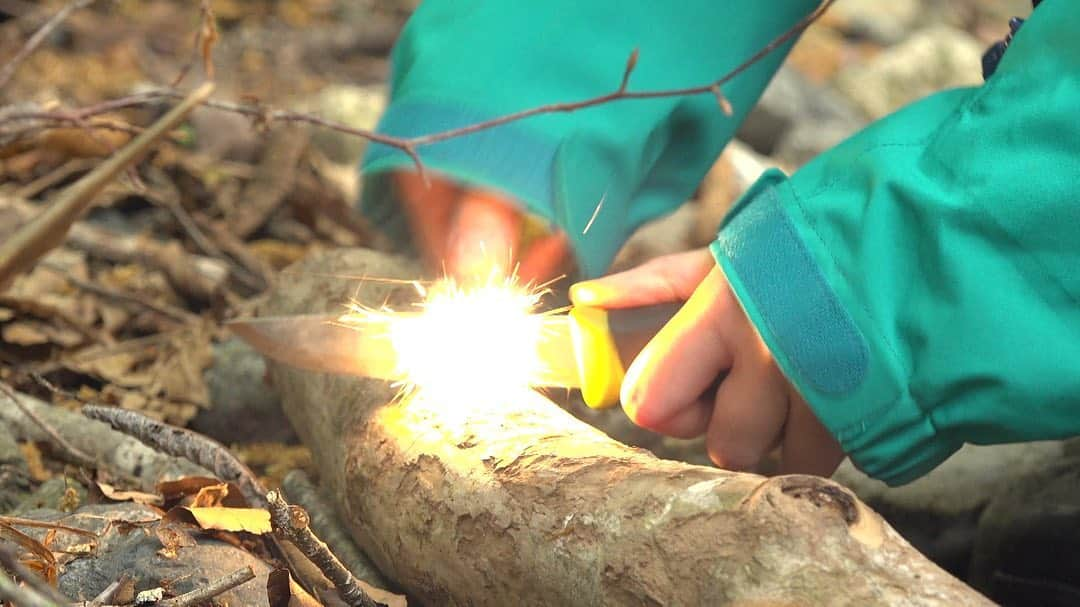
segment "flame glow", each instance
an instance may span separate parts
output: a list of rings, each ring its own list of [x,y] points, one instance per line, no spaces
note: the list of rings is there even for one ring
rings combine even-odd
[[[545,367],[536,350],[543,330],[543,317],[536,312],[545,291],[520,285],[512,278],[492,279],[482,284],[465,287],[450,279],[443,279],[425,289],[416,284],[424,298],[416,313],[373,310],[352,303],[349,313],[341,317],[341,323],[358,327],[384,326],[397,356],[397,366],[405,393],[422,396],[430,402],[471,407],[501,404],[533,386]]]

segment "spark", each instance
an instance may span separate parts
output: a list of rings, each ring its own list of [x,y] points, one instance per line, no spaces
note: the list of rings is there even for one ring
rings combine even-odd
[[[399,383],[402,396],[472,412],[485,406],[500,406],[533,387],[545,371],[546,364],[537,353],[547,314],[539,312],[541,301],[549,291],[545,285],[522,285],[514,275],[503,277],[494,272],[484,281],[465,285],[447,277],[423,287],[417,283],[416,288],[422,299],[413,310],[370,309],[356,303],[349,304],[348,311],[338,321],[359,330],[380,330],[389,339],[396,356],[397,376],[405,378]]]
[[[582,236],[588,233],[598,216],[600,211],[602,208],[607,196],[607,190],[602,195],[593,212],[582,232]]]

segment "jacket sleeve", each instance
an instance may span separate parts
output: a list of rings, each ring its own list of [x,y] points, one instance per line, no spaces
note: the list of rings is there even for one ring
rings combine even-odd
[[[730,212],[712,249],[743,306],[785,373],[861,469],[893,485],[909,481],[930,470],[966,442],[1001,443],[1080,435],[1080,35],[1080,4],[1063,0],[1043,2],[1017,34],[994,75],[982,87],[945,91],[888,116],[788,177],[778,172],[767,173]]]
[[[815,0],[781,0],[764,9],[760,0],[692,0],[672,4],[607,0],[547,0],[543,2],[508,2],[504,0],[425,0],[408,22],[392,54],[391,100],[377,130],[399,136],[430,134],[545,104],[581,100],[612,92],[618,87],[627,60],[635,47],[641,53],[630,81],[630,90],[671,89],[705,84],[723,75],[796,23],[819,3]],[[672,210],[688,198],[786,55],[785,45],[731,81],[723,89],[736,111],[733,117],[723,115],[713,95],[618,101],[572,112],[546,114],[418,149],[427,168],[466,183],[504,191],[568,233],[584,273],[592,277],[604,271],[628,235],[642,223]],[[366,179],[360,208],[377,223],[403,236],[403,223],[383,175],[391,169],[412,167],[412,161],[399,150],[372,144],[361,166]],[[595,222],[585,230],[597,207]]]

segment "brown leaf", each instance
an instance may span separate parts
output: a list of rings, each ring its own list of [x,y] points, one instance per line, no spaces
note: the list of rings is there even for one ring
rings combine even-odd
[[[219,34],[216,23],[216,19],[210,1],[204,0],[201,10],[202,14],[202,20],[200,34],[200,52],[202,57],[205,75],[208,80],[214,80],[214,70],[212,54],[213,49],[219,39]]]
[[[24,321],[20,322],[5,324],[0,335],[4,342],[22,346],[29,346],[45,344],[49,343],[49,338],[46,334],[43,323],[39,323],[31,321]]]
[[[161,556],[168,559],[175,559],[180,548],[189,547],[196,545],[195,541],[189,532],[178,525],[163,521],[155,526],[155,534],[162,545],[162,549],[158,551]]]
[[[42,543],[12,526],[0,521],[0,539],[11,541],[30,554],[32,558],[30,560],[22,559],[25,565],[38,572],[50,583],[55,585],[58,573],[56,559],[52,552]]]
[[[165,517],[171,520],[186,522],[194,524],[205,530],[216,530],[238,532],[242,531],[255,534],[265,534],[271,531],[269,512],[263,509],[251,508],[238,508],[216,507],[203,508],[191,507],[178,507],[171,509]]]
[[[309,594],[298,584],[293,579],[288,569],[282,568],[273,570],[268,576],[267,587],[268,602],[270,607],[317,607],[322,604]]]
[[[115,501],[129,501],[137,503],[157,506],[161,506],[164,502],[161,495],[131,490],[118,490],[111,484],[99,481],[96,484],[102,495],[108,499]]]
[[[162,495],[166,502],[176,506],[178,501],[187,506],[212,506],[247,507],[247,503],[243,498],[238,487],[232,483],[224,483],[217,478],[196,476],[190,476],[171,481],[164,481],[157,484],[156,489]],[[210,495],[218,495],[218,501],[214,503],[208,503]]]

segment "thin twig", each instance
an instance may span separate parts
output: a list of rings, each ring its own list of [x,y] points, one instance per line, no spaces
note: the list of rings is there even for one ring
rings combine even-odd
[[[0,568],[9,572],[50,602],[64,604],[69,600],[38,575],[22,564],[14,553],[4,547],[0,547]],[[8,577],[0,573],[0,578]],[[0,589],[0,595],[4,594]]]
[[[673,89],[633,92],[622,89],[607,94],[576,102],[550,104],[502,116],[488,121],[423,136],[406,139],[402,141],[414,147],[418,147],[492,128],[539,114],[562,112],[569,112],[622,99],[649,99],[671,97],[691,96],[706,93],[712,93],[715,87],[719,87],[741,74],[770,53],[800,34],[823,14],[836,0],[823,0],[816,9],[793,26],[733,69],[714,81],[702,85]],[[635,62],[628,60],[628,72],[632,69]],[[630,78],[627,72],[624,80]]]
[[[213,84],[206,83],[191,93],[167,114],[92,171],[62,191],[49,206],[0,245],[0,291],[4,290],[18,274],[37,261],[65,238],[71,226],[90,204],[96,195],[117,175],[139,159],[161,138],[183,121],[191,111],[213,92]]]
[[[357,545],[336,513],[330,499],[319,490],[303,470],[297,469],[288,473],[282,481],[282,488],[289,501],[304,508],[308,512],[311,529],[326,543],[328,547],[357,578],[373,586],[380,588],[387,588],[389,584],[384,576]]]
[[[246,105],[210,99],[204,103],[206,107],[247,116],[259,124],[265,125],[277,122],[301,122],[364,138],[370,141],[398,149],[408,155],[421,175],[426,179],[418,148],[442,141],[467,135],[542,114],[574,111],[616,101],[632,99],[649,99],[710,94],[715,96],[722,111],[729,116],[734,109],[719,88],[745,71],[762,59],[800,34],[813,23],[836,1],[822,0],[818,7],[804,18],[721,77],[702,85],[681,88],[645,91],[628,91],[631,74],[637,62],[637,50],[629,56],[619,87],[612,92],[579,101],[548,104],[512,113],[474,124],[420,136],[407,138],[397,137],[359,128],[313,115],[287,110],[273,110],[260,105]],[[74,110],[43,112],[39,111],[13,112],[0,119],[0,125],[21,120],[76,124],[81,120],[120,109],[184,97],[184,92],[168,89],[159,89],[107,101]]]
[[[117,430],[135,438],[147,445],[177,457],[181,457],[206,468],[223,480],[235,483],[249,504],[254,507],[265,507],[265,490],[251,471],[220,443],[195,432],[160,422],[133,411],[110,407],[88,404],[82,407],[83,414],[90,418],[105,422]]]
[[[42,595],[32,588],[20,586],[15,580],[0,571],[0,599],[7,601],[22,607],[64,607],[65,603],[57,602],[47,597]]]
[[[255,575],[250,565],[218,579],[203,587],[173,598],[156,603],[156,607],[191,607],[205,603],[210,599],[230,590],[253,579]]]
[[[278,491],[270,491],[266,496],[272,526],[275,534],[296,546],[334,585],[343,600],[352,607],[387,607],[373,599],[362,589],[357,580],[352,574],[318,537],[310,530],[308,513],[300,506],[290,506]]]
[[[5,87],[14,75],[18,68],[44,41],[53,30],[66,20],[71,13],[92,4],[95,0],[74,0],[59,11],[35,32],[27,41],[15,56],[0,69],[0,88]]]
[[[16,393],[4,383],[0,381],[0,390],[23,414],[35,424],[61,449],[67,453],[82,466],[92,467],[96,464],[96,460],[78,448],[72,445],[44,420],[22,402]]]
[[[129,572],[122,572],[120,576],[93,599],[86,603],[81,607],[101,607],[113,601],[116,595],[121,589],[123,585],[130,581],[132,577]]]
[[[147,299],[75,277],[63,267],[48,261],[41,261],[38,265],[58,274],[71,285],[77,288],[120,303],[143,309],[164,317],[170,320],[184,324],[198,322],[198,316],[177,307],[167,304],[160,304]]]

